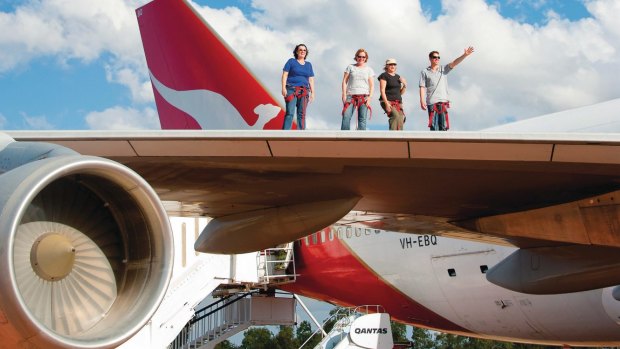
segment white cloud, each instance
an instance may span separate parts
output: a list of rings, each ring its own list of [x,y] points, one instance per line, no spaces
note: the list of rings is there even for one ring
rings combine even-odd
[[[340,83],[345,66],[351,62],[356,48],[363,47],[369,51],[369,63],[378,74],[386,57],[396,57],[399,62],[399,73],[407,78],[410,84],[416,87],[420,70],[428,65],[427,53],[434,49],[440,50],[444,65],[459,56],[467,45],[474,45],[477,50],[449,75],[452,101],[451,118],[453,130],[468,130],[484,128],[516,117],[524,118],[603,101],[620,96],[620,85],[612,72],[620,70],[618,56],[620,27],[611,14],[618,13],[619,1],[608,0],[588,1],[587,6],[593,17],[571,22],[553,14],[544,25],[535,26],[502,17],[494,7],[481,0],[444,0],[442,13],[431,22],[416,1],[391,1],[389,11],[385,11],[383,3],[368,1],[314,1],[293,4],[284,0],[256,0],[252,3],[256,10],[251,21],[234,9],[215,10],[204,7],[199,11],[259,77],[274,96],[279,96],[281,69],[295,44],[302,42],[308,45],[316,75],[317,99],[308,109],[308,127],[338,129],[340,122]],[[410,88],[405,98],[407,118],[406,130],[426,130],[426,115],[420,110],[417,88]],[[373,124],[388,124],[378,104],[374,100]]]
[[[25,124],[25,128],[29,129],[38,130],[49,130],[54,129],[54,126],[49,122],[45,116],[31,116],[27,114],[22,112],[21,115]]]
[[[159,120],[157,116],[157,112],[151,108],[145,108],[141,110],[117,106],[100,111],[96,111],[88,113],[85,118],[90,129],[111,130],[159,129],[160,127]]]
[[[7,120],[5,116],[1,113],[0,114],[0,129],[4,129],[6,124],[7,124]]]
[[[64,0],[31,0],[19,5],[13,13],[0,13],[0,73],[25,66],[35,58],[52,58],[62,65],[68,65],[73,60],[90,63],[104,56],[109,73],[109,81],[127,86],[135,102],[153,101],[144,95],[143,86],[135,80],[147,81],[148,77],[134,9],[148,0],[116,0],[94,1]],[[128,76],[135,75],[134,80]]]
[[[452,103],[451,118],[453,130],[470,130],[488,127],[515,117],[529,117],[620,97],[620,89],[615,72],[620,71],[620,26],[612,14],[620,13],[620,3],[616,0],[587,0],[586,5],[593,17],[572,22],[552,14],[544,25],[535,26],[504,18],[497,11],[497,7],[480,0],[443,0],[441,14],[433,21],[422,11],[419,1],[391,0],[388,12],[384,3],[373,1],[335,1],[321,0],[291,3],[287,0],[253,0],[255,10],[248,19],[236,7],[219,10],[198,6],[199,11],[237,53],[276,98],[280,99],[280,79],[282,67],[295,45],[303,41],[310,49],[309,59],[315,68],[317,100],[308,107],[308,127],[315,129],[339,129],[341,115],[340,84],[345,66],[352,62],[353,53],[362,46],[369,51],[369,64],[380,74],[385,58],[394,57],[399,61],[398,72],[408,79],[410,87],[405,98],[408,130],[426,130],[426,115],[420,109],[416,86],[420,71],[428,64],[427,55],[432,49],[440,50],[444,64],[459,56],[467,45],[474,45],[477,50],[449,75]],[[108,81],[127,86],[133,104],[151,103],[153,98],[145,64],[134,10],[148,0],[118,0],[92,1],[64,0],[30,0],[12,13],[0,13],[0,73],[26,64],[34,58],[53,56],[63,65],[75,60],[89,62],[104,57]],[[372,124],[383,126],[388,122],[374,97]],[[130,114],[145,114],[137,109],[123,108]],[[88,125],[107,128],[108,123],[99,124],[94,121]],[[133,127],[143,123],[120,123],[124,127]]]

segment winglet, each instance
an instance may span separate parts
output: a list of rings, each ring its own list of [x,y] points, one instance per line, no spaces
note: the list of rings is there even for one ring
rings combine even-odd
[[[186,0],[155,0],[135,10],[140,30],[148,67],[150,72],[162,129],[233,129],[244,128],[281,129],[284,113],[280,105],[216,33]]]

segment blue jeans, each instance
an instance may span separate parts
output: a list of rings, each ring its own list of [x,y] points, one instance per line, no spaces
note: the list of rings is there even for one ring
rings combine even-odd
[[[344,112],[341,126],[341,130],[350,130],[350,124],[352,116],[353,115],[355,106],[351,103],[351,96],[347,96],[346,103],[350,103],[346,110]],[[366,130],[367,117],[368,113],[368,108],[366,104],[361,104],[357,109],[358,113],[358,117],[357,130]]]
[[[432,118],[430,122],[430,126],[429,126],[431,131],[447,131],[448,128],[446,120],[446,116],[447,110],[444,112],[442,112],[442,107],[434,108],[436,106],[434,104],[428,106],[429,117],[432,111],[433,112]],[[439,110],[434,112],[434,110]]]
[[[290,130],[292,126],[293,116],[296,108],[297,120],[297,129],[302,130],[306,128],[305,119],[305,110],[308,102],[309,96],[299,98],[294,95],[290,101],[285,101],[286,107],[286,111],[282,130]],[[287,86],[287,97],[295,93],[295,86]]]

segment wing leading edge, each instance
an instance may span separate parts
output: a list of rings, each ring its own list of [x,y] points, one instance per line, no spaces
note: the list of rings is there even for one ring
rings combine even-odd
[[[432,233],[491,241],[501,240],[522,247],[567,243],[620,246],[620,236],[615,229],[619,224],[617,204],[620,187],[620,141],[609,135],[561,134],[544,137],[532,134],[453,133],[438,135],[423,133],[404,133],[396,135],[385,132],[360,133],[306,132],[302,135],[276,131],[187,131],[115,132],[115,137],[106,132],[84,131],[66,135],[62,133],[10,132],[16,140],[56,142],[84,154],[103,156],[120,162],[136,171],[152,185],[163,200],[179,201],[187,214],[207,215],[215,218],[243,214],[246,218],[265,210],[315,203],[360,198],[351,208],[361,212],[358,217],[375,215],[365,223],[397,231]],[[292,235],[283,235],[282,239],[292,240]],[[336,214],[344,216],[344,208]]]

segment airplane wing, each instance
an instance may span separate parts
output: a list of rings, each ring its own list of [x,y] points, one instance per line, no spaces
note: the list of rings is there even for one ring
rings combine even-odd
[[[260,230],[259,225],[306,213],[302,220],[311,221],[330,212],[329,221],[315,222],[325,226],[343,217],[352,209],[357,212],[346,219],[397,231],[429,233],[507,243],[521,247],[544,246],[567,243],[620,246],[617,194],[620,187],[620,139],[614,134],[552,134],[435,133],[343,132],[221,131],[150,131],[104,132],[100,131],[46,132],[13,131],[8,134],[20,141],[42,141],[60,144],[83,154],[105,157],[123,164],[140,174],[155,190],[162,200],[175,201],[180,204],[170,208],[176,214],[209,216],[215,218],[214,233],[237,242],[223,249],[243,248],[239,242],[265,234],[271,236],[256,243],[271,244],[292,240],[313,232],[273,226]],[[201,246],[208,251],[214,239]]]

